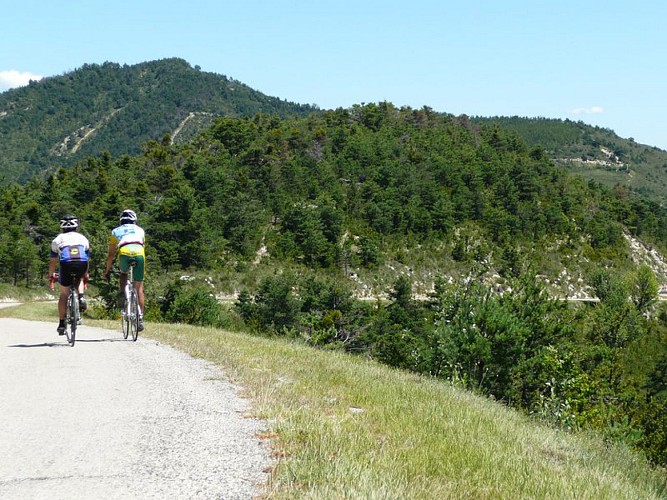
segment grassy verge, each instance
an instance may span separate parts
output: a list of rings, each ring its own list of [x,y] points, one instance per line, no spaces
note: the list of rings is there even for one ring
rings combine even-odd
[[[148,324],[146,335],[222,366],[229,377],[245,389],[245,395],[253,401],[255,415],[267,420],[267,433],[276,461],[270,484],[266,488],[267,498],[358,498],[371,499],[496,498],[649,499],[667,498],[666,471],[653,470],[640,458],[621,447],[606,445],[594,436],[568,434],[545,427],[501,405],[443,383],[388,368],[366,360],[337,353],[318,351],[295,343],[218,330],[180,325]],[[39,304],[0,310],[0,315],[20,316],[27,319],[52,318],[53,304]],[[115,322],[90,322],[100,326],[118,328]]]
[[[50,292],[46,285],[42,288],[28,288],[0,283],[0,301],[5,302],[17,301],[22,302],[41,300],[51,300],[56,296],[51,290]]]

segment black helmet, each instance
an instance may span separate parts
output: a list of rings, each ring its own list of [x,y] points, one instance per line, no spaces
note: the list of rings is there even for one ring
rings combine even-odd
[[[60,228],[64,230],[73,230],[77,228],[79,224],[79,219],[72,215],[64,215],[60,220]]]
[[[137,219],[137,217],[136,213],[132,210],[126,209],[120,215],[120,220],[121,224],[132,224],[136,223]]]

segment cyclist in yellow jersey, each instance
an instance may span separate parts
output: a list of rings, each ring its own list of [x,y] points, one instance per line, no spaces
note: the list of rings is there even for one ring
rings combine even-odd
[[[133,271],[134,287],[137,292],[139,307],[139,332],[144,329],[143,321],[144,301],[144,283],[145,255],[144,251],[145,235],[144,229],[137,225],[137,214],[131,210],[124,210],[120,215],[120,225],[112,230],[104,275],[105,279],[108,281],[110,273],[116,253],[119,257],[120,277],[120,288],[121,298],[127,279],[131,260],[136,260],[136,265]]]

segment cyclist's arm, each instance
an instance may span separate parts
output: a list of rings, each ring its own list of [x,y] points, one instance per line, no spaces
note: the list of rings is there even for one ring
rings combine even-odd
[[[112,240],[109,245],[108,254],[106,262],[105,270],[104,274],[105,276],[109,274],[114,260],[117,248],[117,242]]]
[[[49,269],[48,273],[47,280],[50,280],[53,275],[55,274],[57,265],[59,262],[59,255],[58,246],[55,240],[51,242],[50,252]]]
[[[54,258],[53,254],[50,258],[49,265],[48,277],[49,279],[55,274],[56,268],[58,262],[58,258],[56,255]]]

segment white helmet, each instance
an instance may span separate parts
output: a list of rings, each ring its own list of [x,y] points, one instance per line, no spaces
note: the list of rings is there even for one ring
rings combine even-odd
[[[72,230],[77,228],[79,224],[78,218],[72,215],[64,215],[60,220],[60,228],[64,230]]]
[[[120,222],[123,224],[132,224],[136,223],[137,219],[137,217],[136,213],[132,210],[126,209],[120,215]]]

